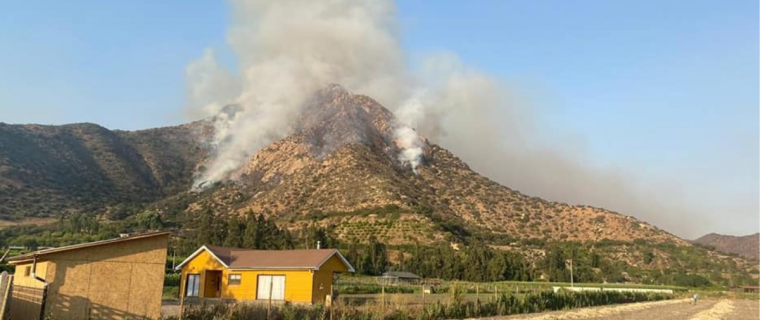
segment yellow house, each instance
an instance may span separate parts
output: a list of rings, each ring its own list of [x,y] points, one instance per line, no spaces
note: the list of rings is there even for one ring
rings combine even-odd
[[[156,232],[74,245],[43,250],[9,258],[8,263],[15,266],[10,313],[13,320],[65,319],[159,319],[161,310],[161,301],[165,269],[167,245],[170,232]]]
[[[336,249],[297,250],[255,250],[209,246],[203,246],[176,267],[181,273],[180,292],[186,297],[230,299],[239,300],[261,300],[286,301],[311,304],[325,302],[327,296],[331,295],[333,282],[337,274],[356,271]]]

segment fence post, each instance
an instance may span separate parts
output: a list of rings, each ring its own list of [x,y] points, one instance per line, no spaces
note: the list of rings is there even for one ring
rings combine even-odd
[[[382,287],[381,291],[382,289],[382,316],[385,317],[385,292],[384,287],[385,289],[385,283],[383,283]]]
[[[179,315],[178,319],[181,320],[183,319],[184,307],[184,295],[181,291],[180,293],[180,298],[179,311]]]
[[[422,307],[424,311],[425,305],[425,287],[424,280],[421,286],[422,300]]]
[[[334,288],[332,284],[331,283],[330,290],[330,294],[329,299],[330,303],[329,303],[328,307],[330,311],[330,320],[333,320],[333,305],[335,302],[334,300],[333,302],[334,292]]]

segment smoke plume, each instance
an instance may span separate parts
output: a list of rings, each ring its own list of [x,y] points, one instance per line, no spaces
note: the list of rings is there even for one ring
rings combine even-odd
[[[394,6],[391,2],[370,0],[333,0],[329,1],[289,0],[276,1],[260,0],[249,1],[237,0],[231,2],[233,13],[233,24],[228,35],[228,41],[236,55],[239,66],[237,84],[223,84],[212,81],[233,73],[219,70],[220,66],[209,53],[187,67],[192,100],[200,101],[194,111],[209,116],[216,116],[221,106],[232,103],[239,105],[241,109],[232,115],[215,118],[217,128],[214,155],[195,183],[196,190],[207,183],[225,179],[256,152],[271,142],[292,132],[293,122],[307,99],[318,90],[332,83],[339,83],[349,89],[372,96],[384,103],[394,103],[399,92],[397,82],[403,69],[403,61],[394,32]],[[238,94],[228,100],[206,99],[208,90],[213,85],[240,87]],[[205,79],[197,80],[192,77],[201,74]]]
[[[393,135],[402,151],[397,158],[417,172],[423,146],[417,131],[455,153],[477,171],[507,186],[552,200],[593,205],[623,212],[677,232],[691,229],[685,220],[695,224],[703,223],[695,218],[683,219],[691,212],[667,186],[643,188],[634,177],[619,170],[594,167],[575,142],[559,137],[546,140],[536,120],[541,111],[518,99],[505,84],[487,74],[468,67],[452,54],[435,55],[424,59],[420,73],[406,68],[398,37],[393,2],[381,0],[277,0],[232,0],[233,17],[228,40],[236,56],[239,69],[233,72],[222,69],[210,50],[198,61],[187,67],[194,112],[207,116],[215,116],[217,129],[214,154],[195,185],[200,189],[204,183],[224,180],[260,149],[271,142],[292,132],[293,122],[307,98],[330,83],[338,83],[351,91],[371,96],[393,111],[399,120]],[[239,111],[218,116],[222,106],[233,103],[239,105]],[[649,185],[661,185],[661,181],[649,181]]]

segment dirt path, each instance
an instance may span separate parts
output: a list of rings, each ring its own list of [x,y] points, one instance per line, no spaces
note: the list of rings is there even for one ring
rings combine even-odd
[[[758,319],[758,313],[760,309],[760,301],[740,300],[713,300],[701,301],[696,305],[692,305],[689,300],[670,300],[650,303],[640,303],[621,305],[542,313],[530,315],[519,315],[506,317],[482,318],[483,319],[506,320],[566,320],[577,319],[600,320],[633,320],[637,319],[652,320],[717,320],[732,319],[741,320]]]

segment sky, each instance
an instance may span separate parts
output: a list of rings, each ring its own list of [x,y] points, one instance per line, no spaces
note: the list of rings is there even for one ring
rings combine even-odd
[[[710,224],[681,236],[694,238],[708,231],[739,235],[757,232],[760,227],[759,199],[760,187],[759,64],[758,1],[750,1],[520,1],[437,1],[435,8],[427,2],[404,0],[397,2],[400,35],[410,67],[415,68],[423,55],[440,51],[455,52],[465,63],[495,76],[512,86],[535,110],[541,125],[542,138],[550,141],[560,134],[597,166],[623,170],[645,181],[667,185],[675,195],[711,213]],[[0,15],[0,122],[56,124],[91,121],[112,129],[132,130],[183,123],[188,120],[185,67],[211,47],[223,63],[231,66],[236,63],[226,39],[231,17],[229,5],[222,1],[80,1],[4,1]]]

